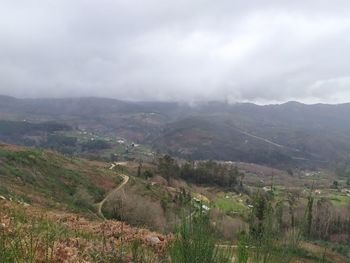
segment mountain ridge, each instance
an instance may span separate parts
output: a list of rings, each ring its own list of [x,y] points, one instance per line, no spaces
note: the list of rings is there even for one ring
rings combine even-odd
[[[295,165],[296,160],[310,160],[310,165],[336,162],[345,158],[350,155],[350,103],[336,104],[314,104],[310,105],[293,101],[281,104],[261,105],[250,103],[238,103],[230,104],[226,102],[211,101],[194,105],[174,102],[134,102],[105,98],[86,97],[82,98],[20,99],[0,95],[0,119],[5,120],[10,120],[34,122],[52,121],[61,122],[79,130],[86,130],[91,132],[116,137],[122,137],[139,143],[148,145],[161,152],[188,159],[210,159],[236,161],[244,161],[269,164]],[[297,164],[304,166],[306,162],[302,163]]]

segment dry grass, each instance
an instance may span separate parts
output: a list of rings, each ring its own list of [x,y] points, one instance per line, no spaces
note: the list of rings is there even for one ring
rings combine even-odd
[[[168,245],[169,237],[158,234],[145,229],[134,228],[124,223],[115,221],[92,221],[76,215],[59,211],[54,211],[44,212],[41,208],[28,207],[24,207],[9,201],[0,201],[0,220],[1,230],[0,245],[2,245],[2,252],[14,252],[18,258],[20,262],[64,262],[68,263],[83,262],[115,262],[120,252],[124,259],[130,258],[132,245],[137,239],[140,243],[141,247],[153,254],[153,257],[161,257],[164,253]],[[157,237],[162,241],[156,244],[150,243],[149,236]],[[52,261],[44,261],[48,254]],[[18,244],[14,250],[13,244]],[[33,246],[28,246],[28,244],[33,244]],[[30,257],[34,261],[29,261]]]

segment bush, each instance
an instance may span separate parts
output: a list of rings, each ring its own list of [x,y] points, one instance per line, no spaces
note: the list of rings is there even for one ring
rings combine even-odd
[[[237,251],[237,255],[236,253],[238,263],[247,263],[248,261],[249,256],[248,247],[248,238],[245,233],[242,233],[240,236],[238,243]]]
[[[94,199],[92,195],[84,188],[82,187],[78,187],[76,192],[73,197],[73,201],[75,205],[85,208],[91,209],[94,203]]]
[[[170,250],[171,261],[175,263],[179,262],[184,263],[227,263],[231,262],[232,255],[216,246],[212,231],[209,224],[209,219],[204,215],[200,215],[191,219],[184,218],[180,226],[178,227],[175,240]]]
[[[107,210],[107,216],[108,216],[114,219],[121,220],[125,221],[132,225],[137,226],[147,226],[153,229],[158,230],[163,230],[166,225],[166,221],[163,208],[161,206],[160,202],[151,201],[151,200],[130,191],[124,193],[120,192],[116,193],[107,203],[104,209]]]
[[[210,212],[210,221],[214,223],[215,225],[215,230],[218,236],[226,240],[232,240],[238,237],[241,232],[241,231],[246,230],[247,226],[245,222],[240,218],[233,218],[229,216],[228,216],[219,210],[215,208],[213,208]]]

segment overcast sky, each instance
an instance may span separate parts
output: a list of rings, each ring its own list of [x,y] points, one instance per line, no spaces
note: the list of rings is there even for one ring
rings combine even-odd
[[[20,97],[50,97],[95,96],[137,100],[168,100],[185,101],[208,100],[249,101],[265,103],[295,100],[306,102],[326,102],[333,103],[350,101],[350,1],[328,0],[265,0],[178,0],[174,1],[162,0],[55,0],[0,0],[0,93]]]

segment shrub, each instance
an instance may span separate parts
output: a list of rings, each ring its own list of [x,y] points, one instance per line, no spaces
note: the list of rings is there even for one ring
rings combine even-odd
[[[82,187],[78,187],[76,192],[73,197],[73,201],[75,205],[85,208],[91,209],[94,203],[94,199],[92,195],[84,188]]]
[[[107,210],[107,216],[119,220],[127,221],[130,224],[136,226],[143,226],[145,225],[153,229],[158,230],[164,230],[166,223],[165,215],[160,203],[151,200],[132,192],[133,191],[129,191],[124,193],[120,192],[113,195],[109,201],[108,201],[104,210]]]
[[[249,256],[248,247],[248,238],[244,232],[240,235],[240,237],[238,243],[237,251],[237,255],[236,253],[238,263],[247,263],[248,261]]]
[[[231,262],[231,253],[217,247],[213,238],[213,233],[210,227],[208,217],[202,214],[197,217],[192,218],[184,218],[180,226],[178,227],[175,240],[170,250],[171,261],[175,263],[179,262],[184,263],[226,263]]]

